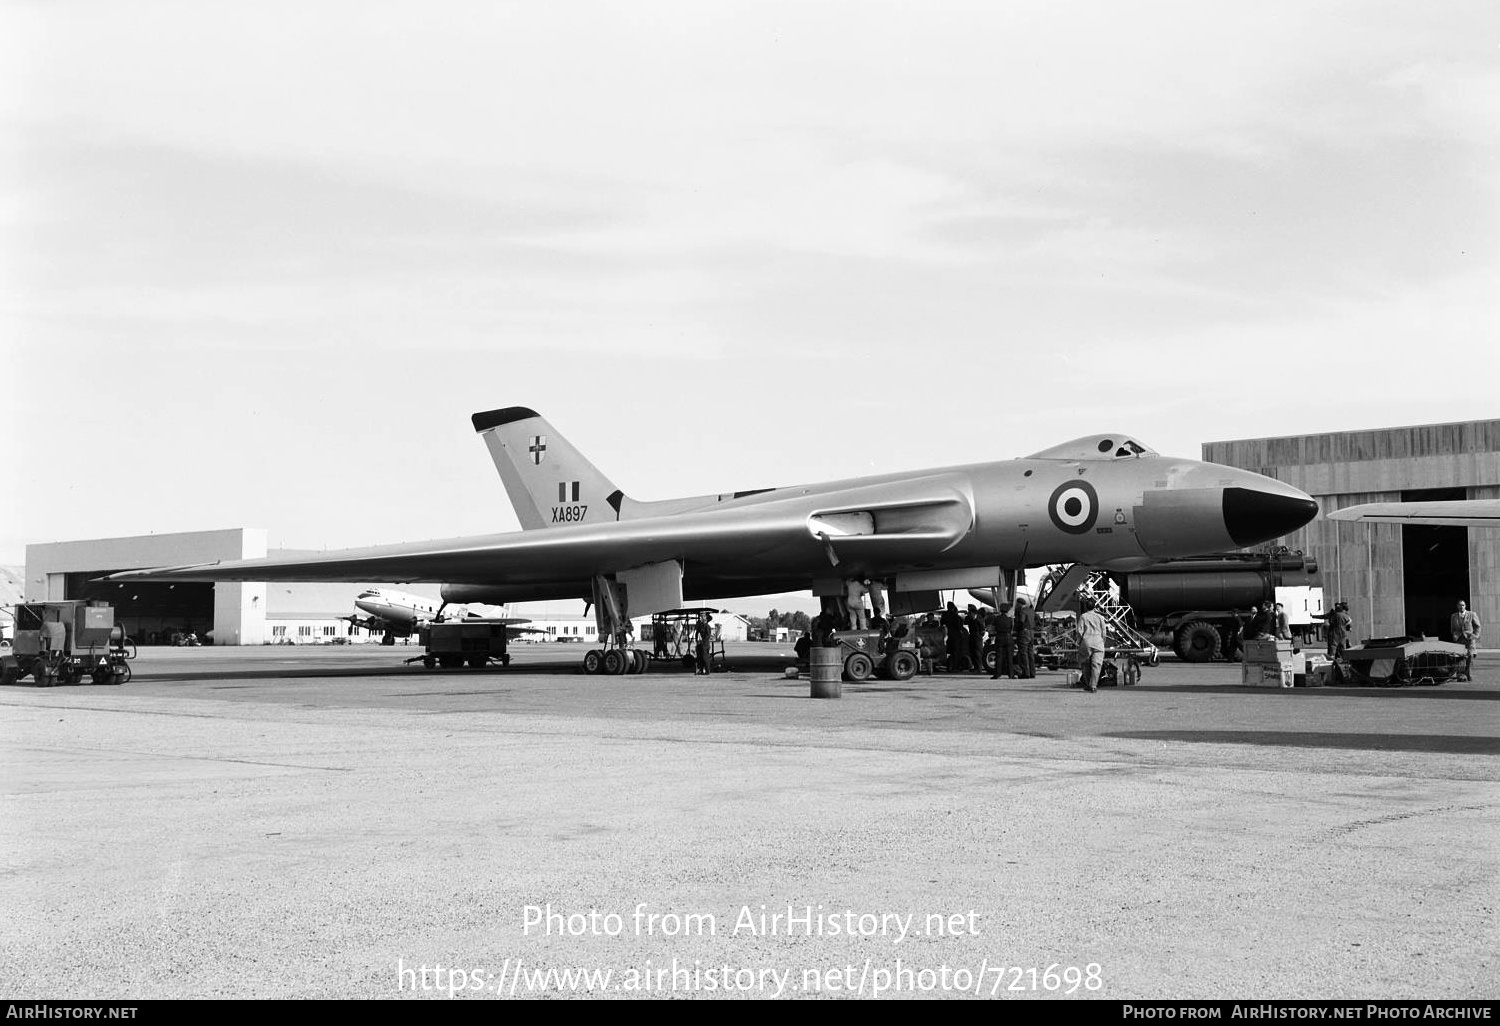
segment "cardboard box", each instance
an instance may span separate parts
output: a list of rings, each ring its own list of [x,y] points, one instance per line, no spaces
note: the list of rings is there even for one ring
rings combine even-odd
[[[1284,669],[1276,665],[1257,664],[1247,663],[1242,666],[1242,686],[1290,688],[1294,685],[1294,673],[1290,668]]]

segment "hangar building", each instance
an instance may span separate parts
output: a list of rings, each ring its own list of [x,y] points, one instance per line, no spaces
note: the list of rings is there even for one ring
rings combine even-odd
[[[1358,638],[1426,635],[1447,639],[1449,615],[1460,598],[1466,600],[1485,626],[1489,645],[1500,631],[1500,529],[1440,526],[1371,524],[1331,521],[1321,516],[1281,542],[1316,559],[1324,580],[1325,600],[1347,600]],[[1500,498],[1500,419],[1334,433],[1204,443],[1202,459],[1257,472],[1296,486],[1315,497],[1324,513],[1358,504],[1385,501],[1433,501]]]

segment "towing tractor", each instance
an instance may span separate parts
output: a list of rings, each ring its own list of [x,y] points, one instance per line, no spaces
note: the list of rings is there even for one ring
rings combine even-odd
[[[15,608],[15,634],[11,652],[0,660],[0,682],[13,685],[29,675],[39,687],[82,683],[86,678],[99,685],[118,685],[130,680],[129,660],[133,654],[132,643],[115,624],[113,607],[102,601],[67,601],[20,603]]]

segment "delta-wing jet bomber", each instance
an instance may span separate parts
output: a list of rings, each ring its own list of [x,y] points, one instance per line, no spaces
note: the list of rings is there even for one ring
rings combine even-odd
[[[934,608],[939,590],[994,586],[1018,568],[1076,562],[1111,570],[1131,571],[1161,559],[1251,546],[1292,532],[1317,516],[1315,500],[1297,489],[1262,475],[1196,460],[1166,457],[1122,433],[1092,434],[1019,459],[658,501],[631,500],[538,414],[526,407],[512,407],[474,414],[472,424],[484,439],[523,528],[520,532],[331,552],[307,558],[243,560],[115,574],[112,579],[216,581],[339,581],[442,582],[446,601],[498,603],[580,597],[597,603],[606,628],[692,600],[808,590],[823,596],[840,594],[851,577],[884,582],[894,613]]]

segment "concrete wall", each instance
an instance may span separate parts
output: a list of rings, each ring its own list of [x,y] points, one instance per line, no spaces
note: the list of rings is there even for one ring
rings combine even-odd
[[[1403,491],[1462,488],[1468,498],[1500,497],[1500,419],[1350,432],[1204,443],[1202,459],[1261,473],[1301,488],[1317,499],[1323,513],[1366,502],[1401,501]],[[1279,542],[1315,557],[1323,575],[1326,600],[1346,599],[1359,637],[1398,635],[1405,631],[1402,535],[1400,526],[1334,522],[1321,517]],[[1491,644],[1500,632],[1500,597],[1500,531],[1473,527],[1469,532],[1470,605],[1484,624]]]
[[[263,529],[241,528],[217,531],[191,532],[27,545],[24,587],[27,601],[63,599],[64,580],[68,573],[104,573],[109,571],[262,557],[266,556],[267,532]],[[213,627],[215,644],[261,644],[265,639],[266,588],[264,584],[221,583],[214,585]]]

